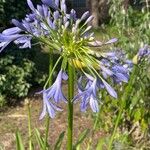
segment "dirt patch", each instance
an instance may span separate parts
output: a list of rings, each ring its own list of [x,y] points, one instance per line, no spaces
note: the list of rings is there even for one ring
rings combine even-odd
[[[8,109],[6,112],[0,113],[0,146],[6,150],[15,150],[15,145],[16,147],[15,140],[15,133],[18,129],[20,131],[25,145],[27,145],[28,133],[28,125],[27,106],[26,106],[23,101],[21,106],[19,106],[13,107]],[[64,103],[62,106],[64,110],[63,112],[57,114],[57,115],[55,119],[51,119],[50,123],[49,142],[53,146],[55,142],[56,144],[56,140],[61,132],[66,131],[66,127],[67,117],[66,105]],[[79,109],[79,104],[75,104],[74,109],[74,140],[76,140],[79,135],[83,130],[87,129],[91,129],[93,125],[93,121],[91,118],[90,113],[81,113]],[[35,128],[39,128],[40,132],[44,134],[45,126],[45,120],[39,121],[39,116],[42,109],[42,97],[40,96],[33,96],[29,98],[31,106],[31,111],[32,125],[33,133]],[[65,148],[66,142],[66,133],[65,135],[65,139],[63,145],[64,145],[62,149],[67,149]],[[100,132],[95,135],[96,139],[100,136],[102,136]]]

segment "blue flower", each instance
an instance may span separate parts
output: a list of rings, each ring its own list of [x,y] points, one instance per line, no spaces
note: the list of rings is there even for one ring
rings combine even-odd
[[[66,15],[67,8],[66,7],[65,0],[62,0],[61,2],[61,6],[60,6],[62,13],[63,11]]]
[[[64,95],[62,91],[62,80],[67,80],[68,78],[67,74],[61,69],[59,72],[57,77],[54,83],[50,88],[43,90],[40,92],[37,93],[39,94],[43,93],[43,110],[40,116],[40,120],[41,119],[46,115],[47,111],[49,115],[52,119],[53,118],[55,117],[55,110],[57,111],[61,111],[63,110],[59,107],[55,105],[62,101],[68,102],[67,101],[67,100]]]
[[[47,5],[48,6],[57,10],[58,8],[58,4],[59,2],[57,0],[57,4],[53,1],[55,0],[42,0],[43,4]]]
[[[12,27],[12,28],[7,29],[2,32],[2,34],[6,35],[10,35],[19,34],[22,30],[20,28],[16,27]]]
[[[86,84],[85,89],[82,87],[81,82],[82,78],[79,79],[78,84],[78,91],[79,93],[76,97],[75,95],[74,101],[75,101],[81,97],[81,106],[80,104],[81,111],[86,111],[86,110],[88,106],[89,103],[90,105],[90,106],[93,112],[98,112],[99,110],[98,102],[97,93],[97,80],[88,75],[89,78]]]
[[[44,118],[44,117],[47,113],[48,111],[49,116],[52,118],[56,117],[55,116],[55,110],[58,111],[62,111],[62,109],[52,103],[51,99],[50,101],[47,95],[48,94],[46,90],[44,90],[43,93],[43,109],[39,119],[40,119],[40,120]]]
[[[119,65],[114,65],[112,68],[112,70],[114,74],[113,73],[113,78],[116,83],[122,82],[126,82],[127,83],[129,79],[129,75],[128,72],[129,74],[128,68],[124,68],[123,66]]]
[[[150,47],[147,45],[143,46],[145,47],[139,49],[138,54],[139,59],[142,59],[142,57],[149,56],[150,56]]]
[[[77,18],[76,13],[76,12],[73,8],[70,12],[70,19],[71,19],[75,21],[76,21]]]
[[[15,34],[10,35],[0,34],[0,49],[1,47],[0,52],[13,41],[17,40],[19,38],[23,37],[23,35]]]
[[[19,38],[13,42],[16,44],[19,45],[19,48],[31,48],[31,41],[32,37],[28,36],[30,37],[23,37]]]
[[[117,98],[117,94],[115,90],[104,80],[102,78],[102,82],[107,91],[112,97]]]
[[[62,80],[67,80],[68,78],[67,74],[61,69],[59,72],[57,77],[55,81],[51,87],[46,90],[48,99],[52,99],[57,103],[59,103],[61,101],[65,101],[66,103],[67,100],[64,95],[62,91]]]

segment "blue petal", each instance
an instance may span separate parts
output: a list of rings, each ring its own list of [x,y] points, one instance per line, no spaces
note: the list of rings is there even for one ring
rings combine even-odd
[[[87,11],[81,16],[81,20],[84,20],[88,18],[90,14],[89,11]]]
[[[20,38],[19,38],[13,42],[16,44],[22,44],[18,47],[21,48],[31,48],[31,37],[22,37]]]
[[[115,73],[115,75],[117,78],[119,80],[127,83],[128,82],[128,78],[123,74],[119,73]]]
[[[89,100],[88,98],[83,98],[85,99],[82,99],[80,106],[81,111],[84,112],[85,112],[88,106]]]
[[[91,16],[86,20],[85,24],[87,24],[91,22],[94,18],[95,17]]]
[[[115,98],[117,98],[117,94],[113,88],[104,80],[101,81],[103,82],[105,87],[106,87],[106,89],[111,96]]]
[[[55,0],[55,4],[56,4],[58,8],[59,6],[59,1],[61,0]]]
[[[53,118],[55,117],[55,111],[53,107],[52,107],[50,102],[48,103],[47,101],[47,110],[50,117]]]
[[[43,8],[44,17],[47,18],[48,16],[48,7],[45,5],[42,6]]]
[[[27,0],[27,3],[30,8],[34,13],[35,11],[35,9],[33,4],[31,0]]]
[[[13,19],[12,18],[12,22],[14,25],[22,30],[26,31],[26,29],[23,25],[23,24],[18,21],[19,20]]]
[[[65,0],[62,0],[61,3],[61,11],[63,11],[66,15],[67,8],[66,7]]]
[[[47,5],[48,6],[57,10],[58,8],[54,1],[52,0],[42,0],[43,4]]]
[[[13,35],[8,35],[0,34],[0,42],[3,42],[12,41],[22,36],[22,35],[17,34]]]
[[[108,75],[110,76],[113,75],[113,72],[109,69],[101,65],[100,66],[103,71],[104,72]]]
[[[127,69],[122,66],[118,65],[116,65],[112,67],[112,71],[116,72],[125,73],[127,72]]]
[[[76,12],[73,8],[70,13],[70,19],[76,20],[77,19]]]
[[[92,111],[95,112],[95,113],[99,111],[99,108],[97,100],[92,96],[90,98],[90,103],[89,101]]]
[[[51,106],[57,111],[62,111],[64,110],[59,107],[51,103]]]
[[[22,30],[20,28],[16,27],[12,27],[12,28],[7,29],[2,32],[2,34],[7,35],[11,35],[20,33]]]
[[[46,95],[47,94],[43,93],[43,107],[42,112],[39,118],[40,120],[43,119],[46,114]]]
[[[40,16],[44,17],[44,11],[42,6],[38,5],[37,4],[37,9],[40,15]]]
[[[68,80],[68,76],[65,71],[64,73],[63,71],[62,76],[63,81],[64,80]]]
[[[109,44],[117,42],[119,40],[116,38],[112,38],[114,39],[111,39],[104,44]]]
[[[55,11],[53,14],[54,20],[57,20],[58,19],[60,15],[58,11]]]

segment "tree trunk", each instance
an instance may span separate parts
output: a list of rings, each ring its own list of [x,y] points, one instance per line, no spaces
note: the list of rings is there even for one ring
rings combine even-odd
[[[98,5],[98,1],[100,0],[91,0],[90,2],[90,6],[91,14],[94,18],[92,22],[93,27],[97,28],[99,25],[99,16]]]
[[[109,15],[108,12],[109,9],[108,0],[87,0],[88,2],[88,3],[91,13],[92,16],[93,14],[94,18],[92,23],[93,27],[98,28],[98,26],[106,21],[107,21]]]

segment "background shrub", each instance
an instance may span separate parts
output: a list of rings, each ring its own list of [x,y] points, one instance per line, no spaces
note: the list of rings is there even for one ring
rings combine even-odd
[[[38,55],[36,55],[38,52],[42,54],[40,51],[32,49],[20,50],[16,48],[11,47],[11,51],[8,47],[9,50],[5,50],[0,56],[0,95],[2,96],[0,101],[1,105],[6,104],[6,102],[3,102],[4,97],[7,97],[5,98],[6,100],[8,99],[10,104],[12,102],[11,100],[12,98],[15,99],[26,96],[31,88],[32,87],[38,86],[43,84],[43,80],[44,82],[46,75],[46,71],[45,73],[42,66],[41,69],[38,65],[40,62],[39,57],[38,60],[39,61],[37,64],[37,60],[34,58]]]

